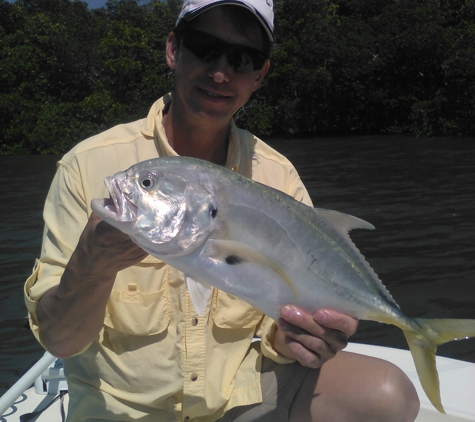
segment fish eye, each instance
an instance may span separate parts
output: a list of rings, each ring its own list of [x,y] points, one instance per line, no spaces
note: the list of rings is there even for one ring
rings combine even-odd
[[[141,186],[146,190],[150,189],[152,188],[154,183],[153,184],[153,179],[149,177],[144,177],[140,182]]]

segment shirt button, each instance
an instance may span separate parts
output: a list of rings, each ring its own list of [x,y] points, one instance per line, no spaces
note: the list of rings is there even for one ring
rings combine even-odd
[[[198,325],[198,318],[192,318],[192,325],[194,326]]]
[[[194,373],[192,373],[190,377],[191,381],[196,381],[198,378],[198,374]]]
[[[237,171],[238,169],[239,168],[235,165],[233,166],[232,167],[232,171]]]

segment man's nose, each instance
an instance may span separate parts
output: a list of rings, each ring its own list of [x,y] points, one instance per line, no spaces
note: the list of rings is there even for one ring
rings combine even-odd
[[[223,52],[220,56],[210,62],[208,72],[208,76],[213,78],[216,83],[229,82],[231,74],[234,70],[230,65],[227,58],[225,53]]]

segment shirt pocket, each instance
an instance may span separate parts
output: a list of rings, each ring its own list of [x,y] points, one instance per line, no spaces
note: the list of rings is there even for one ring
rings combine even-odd
[[[234,296],[218,290],[216,290],[215,296],[213,302],[213,320],[215,325],[221,328],[237,329],[242,328],[251,328],[256,327],[263,317],[263,313],[258,310],[246,302]]]
[[[168,284],[164,282],[160,290],[152,292],[142,292],[136,289],[136,284],[129,285],[129,289],[124,291],[120,290],[112,290],[107,306],[104,322],[106,326],[130,335],[141,336],[147,336],[161,333],[168,327],[170,320],[168,293]]]

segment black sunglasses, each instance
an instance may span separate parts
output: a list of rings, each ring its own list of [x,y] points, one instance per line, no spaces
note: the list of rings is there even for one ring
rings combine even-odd
[[[187,28],[181,35],[182,41],[182,45],[203,61],[210,62],[219,58],[224,53],[229,64],[236,72],[245,73],[260,70],[264,65],[268,57],[264,56],[262,52],[256,49],[249,47],[229,44],[207,33],[189,28]]]

